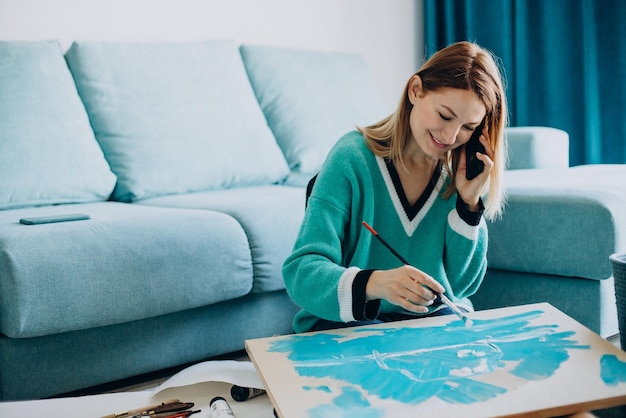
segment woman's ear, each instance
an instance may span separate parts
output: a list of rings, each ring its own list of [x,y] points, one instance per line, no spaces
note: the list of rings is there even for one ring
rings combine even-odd
[[[414,106],[416,97],[423,97],[423,89],[421,77],[416,74],[411,77],[409,81],[408,92],[408,99]]]

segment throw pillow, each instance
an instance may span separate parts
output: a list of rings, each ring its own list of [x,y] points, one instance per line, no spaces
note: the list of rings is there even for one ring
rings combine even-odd
[[[65,55],[88,113],[97,138],[118,180],[114,193],[114,199],[127,202],[163,195],[279,182],[288,175],[288,167],[257,103],[235,43],[227,40],[188,42],[75,42]]]
[[[271,128],[292,170],[301,173],[314,173],[319,170],[329,151],[338,139],[357,125],[367,125],[378,121],[385,116],[384,109],[375,81],[364,58],[357,54],[338,52],[299,50],[277,47],[242,45],[240,50],[255,93]]]
[[[108,199],[115,183],[115,179],[96,141],[86,113],[64,59],[60,44],[55,41],[1,41],[0,49],[0,209],[55,204],[99,201]]]

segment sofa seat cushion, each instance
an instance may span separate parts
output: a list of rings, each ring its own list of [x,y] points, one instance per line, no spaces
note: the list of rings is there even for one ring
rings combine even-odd
[[[588,279],[605,279],[613,276],[608,256],[614,252],[626,251],[626,210],[626,165],[586,165],[563,169],[523,170],[508,171],[504,174],[508,197],[508,202],[502,219],[489,224],[489,241],[488,259],[490,268],[513,271],[576,277]]]
[[[0,211],[0,332],[14,338],[39,336],[132,321],[203,306],[235,298],[249,293],[252,286],[251,255],[245,233],[237,221],[226,214],[207,210],[187,210],[141,206],[112,202]],[[22,217],[61,213],[84,213],[90,215],[90,220],[39,225],[23,225],[17,222]]]
[[[265,186],[261,187],[234,189],[155,198],[138,202],[138,204],[158,206],[205,209],[220,211],[228,214],[237,220],[243,227],[250,243],[254,273],[253,292],[267,292],[286,288],[282,276],[282,264],[291,252],[304,215],[305,201],[305,189],[300,187],[276,186]]]
[[[53,204],[101,201],[107,200],[113,190],[115,179],[94,136],[89,120],[63,56],[59,43],[55,41],[1,41],[0,49],[0,209]]]
[[[233,41],[176,42],[74,42],[65,55],[88,113],[96,136],[118,180],[114,193],[114,199],[127,202],[149,197],[230,187],[277,183],[289,174],[288,166],[256,100],[237,47]]]

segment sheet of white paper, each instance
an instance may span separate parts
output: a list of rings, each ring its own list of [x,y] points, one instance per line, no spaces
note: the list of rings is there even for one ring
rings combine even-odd
[[[176,374],[154,389],[154,396],[166,389],[176,387],[181,387],[209,381],[231,383],[229,384],[245,387],[265,389],[253,364],[247,361],[209,361],[196,364],[185,369]]]

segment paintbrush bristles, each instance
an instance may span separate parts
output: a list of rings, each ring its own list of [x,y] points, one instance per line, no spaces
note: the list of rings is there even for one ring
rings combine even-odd
[[[443,303],[447,306],[464,321],[466,327],[471,327],[472,325],[472,321],[446,296],[443,294],[439,294],[439,296]]]

